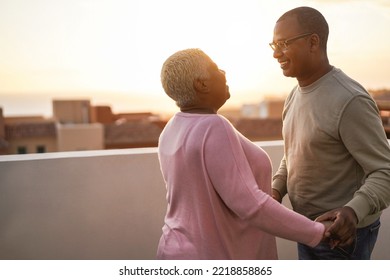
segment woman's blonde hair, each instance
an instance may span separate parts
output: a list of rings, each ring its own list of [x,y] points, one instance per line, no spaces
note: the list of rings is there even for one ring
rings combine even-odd
[[[197,79],[207,79],[209,75],[208,70],[211,59],[201,49],[192,48],[179,51],[170,56],[163,64],[161,72],[161,80],[162,86],[167,95],[175,101],[178,107],[184,107],[193,105],[196,101],[196,93],[194,87],[194,81]]]

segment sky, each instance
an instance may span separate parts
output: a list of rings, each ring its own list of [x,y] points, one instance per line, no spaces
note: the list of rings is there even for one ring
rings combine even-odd
[[[56,98],[70,99],[79,98],[88,98],[96,105],[111,105],[114,111],[154,111],[162,110],[173,111],[177,109],[173,102],[163,92],[160,82],[161,66],[167,57],[178,50],[195,47],[204,50],[226,73],[232,97],[225,106],[259,102],[266,96],[284,97],[296,83],[295,79],[284,77],[278,64],[272,56],[272,51],[268,44],[272,40],[274,24],[282,13],[297,6],[311,6],[321,11],[327,20],[330,28],[328,54],[331,64],[341,69],[368,89],[390,88],[390,0],[271,0],[46,0],[0,0],[0,105],[7,114],[29,112],[40,113],[39,100],[44,96],[49,100]]]

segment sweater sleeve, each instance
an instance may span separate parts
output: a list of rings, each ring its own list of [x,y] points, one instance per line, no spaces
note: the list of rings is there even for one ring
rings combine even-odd
[[[235,213],[238,217],[267,232],[276,236],[313,246],[317,245],[322,238],[325,228],[323,224],[315,222],[291,210],[274,200],[272,197],[260,190],[240,142],[241,135],[237,133],[230,124],[220,119],[220,123],[212,125],[212,130],[204,145],[204,155],[206,168],[210,179],[216,191],[229,209]]]
[[[389,206],[390,200],[390,149],[379,114],[377,107],[373,100],[368,97],[362,96],[357,96],[350,102],[345,109],[339,125],[340,135],[346,147],[358,163],[363,168],[366,178],[362,186],[355,193],[353,199],[346,204],[354,210],[360,222],[368,215],[376,214]]]
[[[278,191],[282,199],[287,193],[287,180],[288,174],[285,155],[284,155],[281,161],[278,169],[273,177],[272,186],[272,188]],[[283,109],[282,120],[284,120],[285,116],[286,113],[291,101],[294,97],[295,92],[297,88],[297,86],[295,86],[293,90],[290,92],[285,101],[284,107]]]

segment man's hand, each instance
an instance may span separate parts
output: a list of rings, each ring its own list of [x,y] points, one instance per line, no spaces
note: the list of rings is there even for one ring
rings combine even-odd
[[[341,247],[352,244],[356,236],[356,229],[358,220],[354,211],[352,208],[346,206],[341,208],[335,209],[325,213],[316,219],[317,222],[327,221],[331,221],[334,223],[328,227],[325,233],[325,237],[330,238],[330,244],[332,248],[339,246]]]
[[[272,198],[273,198],[280,203],[282,202],[282,198],[280,194],[277,190],[273,189],[272,190]]]

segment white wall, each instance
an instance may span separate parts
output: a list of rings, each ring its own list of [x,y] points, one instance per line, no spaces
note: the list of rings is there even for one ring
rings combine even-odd
[[[74,152],[24,155],[0,156],[0,259],[154,259],[166,208],[164,183],[161,176],[155,148]],[[374,259],[390,259],[388,236],[390,236],[390,211],[386,210],[383,215],[380,236],[374,254]],[[269,154],[276,170],[282,155],[282,142],[258,142]],[[294,242],[278,239],[279,259],[296,259],[296,246]]]
[[[137,151],[95,152],[61,153],[31,156],[7,156],[16,160],[0,161],[0,259],[154,259],[158,239],[160,235],[166,206],[164,185],[160,173],[156,153],[152,150],[137,149]]]

